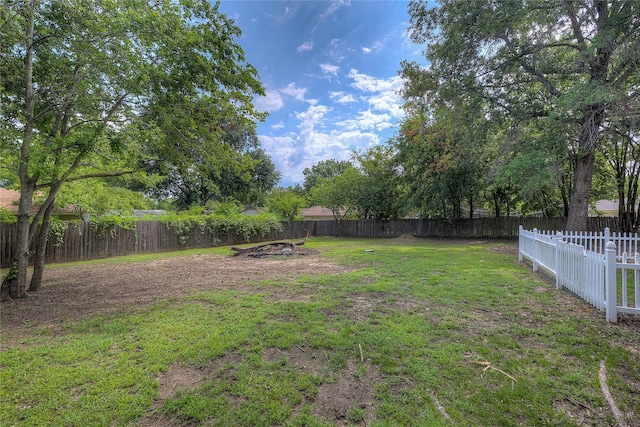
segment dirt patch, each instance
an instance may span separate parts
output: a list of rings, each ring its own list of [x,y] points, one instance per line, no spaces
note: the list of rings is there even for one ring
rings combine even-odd
[[[320,386],[315,399],[314,412],[322,419],[333,423],[337,426],[346,426],[361,423],[369,425],[373,417],[375,408],[373,394],[375,384],[380,381],[379,367],[365,363],[361,365],[365,368],[358,369],[357,365],[361,361],[347,360],[346,373],[341,373],[334,381],[325,383]]]
[[[503,243],[492,246],[487,249],[489,252],[507,255],[518,255],[519,247],[518,240],[513,240],[507,240]]]
[[[378,367],[370,364],[366,358],[356,360],[350,359],[346,361],[346,366],[336,371],[330,368],[330,355],[325,351],[306,347],[296,346],[289,350],[267,349],[263,355],[263,362],[273,362],[282,361],[298,370],[323,378],[323,382],[318,388],[317,395],[307,397],[305,403],[312,403],[314,413],[322,420],[337,426],[357,425],[361,424],[368,425],[372,419],[375,409],[373,393],[376,385],[381,381],[381,375]]]
[[[349,272],[350,268],[331,263],[314,254],[292,257],[266,258],[261,259],[207,254],[198,254],[186,256],[172,257],[153,261],[121,263],[117,262],[68,266],[56,266],[45,269],[42,290],[31,294],[28,298],[4,302],[0,306],[0,315],[3,338],[2,347],[10,343],[9,336],[46,329],[53,334],[59,333],[66,322],[77,321],[95,315],[111,315],[124,312],[133,307],[137,308],[152,305],[162,300],[180,300],[201,291],[224,290],[232,289],[241,292],[264,292],[271,289],[260,284],[261,280],[278,280],[284,283],[302,275],[321,273],[336,273]]]
[[[147,412],[146,416],[141,419],[138,423],[138,427],[171,427],[184,425],[184,420],[177,419],[157,411],[164,403],[168,399],[175,398],[179,392],[193,389],[206,382],[222,371],[233,371],[232,364],[240,362],[240,354],[233,352],[225,355],[213,361],[206,367],[202,369],[189,365],[185,366],[174,364],[166,372],[162,373],[158,376],[159,389],[159,395]],[[224,374],[233,376],[233,372]]]

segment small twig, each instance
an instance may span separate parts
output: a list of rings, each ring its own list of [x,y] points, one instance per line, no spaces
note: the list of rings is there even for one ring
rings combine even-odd
[[[305,350],[300,346],[296,344],[296,347],[303,352],[305,352]]]
[[[474,361],[473,363],[480,365],[484,367],[482,371],[484,372],[490,369],[497,371],[501,373],[509,378],[514,382],[518,382],[517,381],[514,377],[502,370],[491,365],[491,362],[485,361]]]
[[[360,358],[361,362],[364,362],[363,352],[362,347],[359,343],[358,345],[360,353]]]
[[[570,402],[577,406],[579,406],[591,411],[593,411],[594,410],[587,405],[576,400],[569,396],[566,396],[566,399]]]
[[[607,374],[604,359],[600,362],[599,381],[600,379],[601,388],[605,398],[609,404],[610,407],[618,426],[623,427],[629,427],[624,420],[624,416],[617,406],[609,390],[607,383]]]

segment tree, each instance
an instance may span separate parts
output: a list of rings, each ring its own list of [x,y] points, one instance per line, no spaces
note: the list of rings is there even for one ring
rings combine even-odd
[[[322,161],[314,165],[310,168],[305,168],[303,171],[304,178],[303,187],[308,192],[321,181],[319,180],[335,177],[341,175],[344,171],[353,167],[351,163],[347,161],[339,161],[332,159]]]
[[[621,107],[625,110],[625,114],[616,115],[614,120],[607,122],[607,131],[604,136],[606,143],[601,145],[600,152],[609,165],[610,181],[614,183],[619,204],[618,217],[620,221],[621,231],[631,232],[638,227],[640,213],[636,208],[639,196],[638,187],[640,180],[640,106],[637,99],[630,100],[630,103]]]
[[[400,201],[401,187],[394,149],[390,146],[375,146],[362,153],[354,151],[353,158],[362,174],[362,181],[358,198],[358,210],[360,218],[381,219],[398,219],[401,215],[401,205]]]
[[[276,188],[268,196],[265,203],[270,212],[276,213],[286,221],[291,222],[299,217],[301,209],[305,207],[307,203],[305,199],[291,190],[280,188]]]
[[[585,0],[575,1],[537,0],[529,2],[509,2],[449,0],[441,2],[439,7],[429,8],[426,2],[415,0],[409,4],[411,38],[418,43],[428,43],[426,55],[442,92],[454,87],[462,91],[480,85],[487,100],[519,121],[548,117],[565,124],[572,130],[565,145],[572,146],[574,169],[567,230],[585,230],[596,149],[601,145],[603,126],[611,115],[620,113],[619,105],[629,98],[638,97],[637,75],[640,64],[640,3],[634,0]]]
[[[178,150],[188,150],[219,135],[220,130],[211,125],[239,119],[247,121],[264,118],[253,107],[253,96],[264,93],[255,68],[246,63],[241,47],[233,41],[241,31],[209,1],[153,2],[134,0],[125,2],[63,1],[5,1],[0,8],[1,89],[2,149],[11,152],[1,158],[16,159],[21,194],[18,219],[16,264],[2,285],[13,298],[24,297],[27,291],[39,289],[44,267],[43,256],[51,212],[60,188],[66,183],[82,179],[121,175],[154,165],[161,159],[148,157],[145,147],[155,145],[154,153],[169,154]],[[29,216],[34,193],[43,190],[48,195],[34,219]],[[33,278],[27,287],[27,270],[30,242],[36,238]],[[35,236],[36,225],[41,223],[40,234]]]
[[[483,194],[484,182],[490,149],[488,135],[492,127],[487,117],[491,113],[478,91],[441,90],[434,75],[416,65],[404,63],[402,74],[407,83],[402,93],[407,114],[394,143],[398,153],[397,157],[408,189],[405,201],[405,209],[430,218],[462,218],[467,208],[471,218]]]
[[[264,150],[260,148],[255,129],[255,123],[238,118],[233,124],[223,123],[213,126],[215,132],[206,131],[192,142],[184,141],[185,147],[177,146],[173,141],[176,136],[171,128],[159,132],[160,143],[148,148],[151,158],[161,157],[163,161],[155,165],[154,170],[166,174],[166,179],[147,190],[157,198],[172,197],[180,209],[187,209],[193,205],[205,206],[211,202],[228,197],[232,197],[246,204],[256,204],[265,193],[274,188],[281,176]]]
[[[357,212],[359,205],[359,200],[363,185],[363,176],[355,167],[351,166],[345,170],[339,175],[328,178],[321,178],[311,190],[311,203],[331,209],[336,225],[337,235],[339,235],[345,220]]]
[[[106,180],[96,178],[71,182],[62,187],[57,195],[55,205],[58,207],[72,206],[77,215],[79,220],[86,220],[90,217],[95,217],[107,214],[119,214],[131,216],[135,209],[149,209],[150,201],[146,199],[143,193],[132,191],[122,186],[110,185]]]

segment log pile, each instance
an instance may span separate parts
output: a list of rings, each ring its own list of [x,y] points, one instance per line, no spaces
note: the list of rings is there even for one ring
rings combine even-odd
[[[307,236],[303,239],[295,242],[283,241],[278,241],[265,243],[249,247],[242,248],[236,247],[230,247],[234,252],[233,256],[248,256],[257,258],[266,257],[281,256],[304,255],[307,253],[298,247],[304,245],[309,236],[308,231],[307,232]]]

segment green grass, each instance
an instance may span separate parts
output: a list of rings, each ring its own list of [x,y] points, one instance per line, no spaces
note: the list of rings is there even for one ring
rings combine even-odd
[[[0,356],[0,426],[135,426],[147,416],[162,417],[175,425],[294,426],[328,426],[339,420],[342,424],[377,426],[415,425],[420,426],[577,426],[582,416],[588,425],[615,425],[598,380],[599,360],[606,360],[611,392],[631,425],[640,419],[632,413],[640,406],[640,353],[637,321],[621,325],[611,325],[582,302],[567,295],[516,262],[516,257],[487,250],[500,243],[469,245],[444,241],[391,239],[381,240],[311,239],[306,246],[320,250],[323,257],[349,267],[349,272],[264,281],[259,293],[203,292],[179,301],[167,301],[112,317],[98,316],[68,324],[62,334],[35,333],[9,339],[12,343]],[[160,399],[160,377],[177,367],[195,368],[204,374],[195,386],[178,390],[166,399]],[[352,398],[335,418],[321,408],[320,401],[332,396]],[[100,262],[145,262],[153,256],[104,260]],[[284,293],[292,297],[282,301],[271,296]]]

